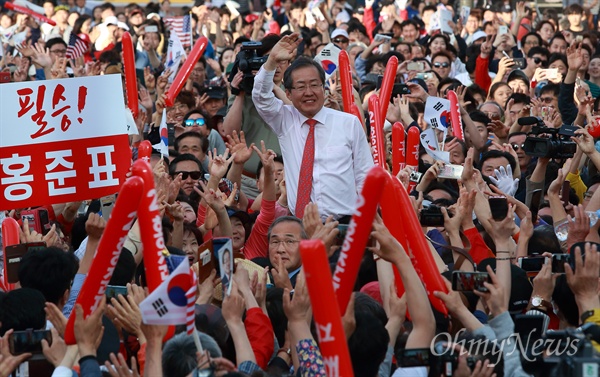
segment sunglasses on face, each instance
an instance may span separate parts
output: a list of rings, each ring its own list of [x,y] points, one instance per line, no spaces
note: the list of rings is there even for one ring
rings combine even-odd
[[[176,173],[175,171],[175,176],[182,174],[182,180],[187,180],[188,177],[190,177],[194,180],[198,180],[201,178],[202,174],[200,171],[190,171],[192,172],[186,171],[177,171]]]
[[[344,44],[350,43],[348,42],[350,41],[344,38],[335,38],[337,39],[333,39],[334,44],[335,43]]]
[[[535,64],[540,64],[543,66],[541,67],[546,67],[548,63],[547,60],[540,59],[539,57],[536,57],[533,59]]]
[[[513,150],[518,151],[516,150],[520,149],[524,150],[524,146],[526,145],[522,144],[521,145],[514,143],[516,144],[511,144],[511,145],[513,149]]]
[[[436,68],[447,68],[451,65],[448,63],[444,63],[446,62],[442,63],[437,62],[432,65]]]
[[[196,119],[187,119],[185,122],[185,126],[187,127],[191,127],[195,125],[199,126],[201,127],[205,125],[205,119],[203,118],[200,118]]]

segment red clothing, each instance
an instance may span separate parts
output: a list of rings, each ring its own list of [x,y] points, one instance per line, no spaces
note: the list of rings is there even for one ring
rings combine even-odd
[[[483,260],[489,258],[494,258],[493,252],[488,248],[476,227],[464,230],[464,234],[469,240],[471,244],[471,248],[469,252],[475,263],[478,264]]]
[[[261,209],[256,221],[252,229],[250,236],[246,242],[242,251],[245,257],[250,260],[259,257],[267,257],[268,253],[268,241],[267,236],[268,230],[271,224],[275,219],[275,205],[276,201],[270,201],[263,198],[261,204]]]
[[[374,19],[374,13],[372,7],[367,7],[364,9],[363,22],[366,28],[368,36],[370,40],[373,40],[373,31],[377,25],[377,24]]]
[[[490,77],[488,68],[489,64],[489,57],[484,59],[478,56],[476,60],[475,75],[475,83],[481,87],[484,91],[488,92],[492,81]]]
[[[261,309],[257,307],[249,309],[246,313],[246,317],[244,323],[248,337],[252,347],[256,360],[256,364],[265,370],[274,351],[274,332],[269,317],[265,315]]]
[[[204,224],[206,215],[206,207],[204,207],[201,203],[198,207],[197,216],[196,227],[200,227]]]

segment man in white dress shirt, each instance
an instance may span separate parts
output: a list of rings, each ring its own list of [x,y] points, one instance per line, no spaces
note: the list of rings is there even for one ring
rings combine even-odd
[[[278,137],[283,155],[289,210],[298,217],[302,219],[305,206],[310,202],[317,203],[322,219],[332,215],[336,219],[352,214],[356,206],[357,194],[361,189],[367,172],[373,165],[373,161],[365,134],[359,120],[353,115],[324,107],[325,91],[324,93],[325,73],[319,64],[310,59],[301,57],[291,63],[284,75],[284,85],[287,97],[291,100],[292,105],[286,105],[273,94],[273,76],[279,62],[293,59],[300,42],[299,35],[295,33],[281,39],[272,49],[267,61],[256,75],[252,97],[258,113],[273,130]]]

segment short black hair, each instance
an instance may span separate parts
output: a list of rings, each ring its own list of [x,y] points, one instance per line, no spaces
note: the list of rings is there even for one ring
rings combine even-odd
[[[511,99],[514,101],[514,104],[522,104],[529,105],[531,102],[531,98],[527,95],[523,93],[512,93],[507,100],[507,104]]]
[[[111,285],[121,286],[125,286],[129,283],[131,283],[134,276],[135,272],[137,266],[133,255],[130,251],[126,249],[122,249],[114,269],[113,274],[108,284]]]
[[[183,154],[181,154],[175,158],[174,158],[169,167],[169,174],[173,177],[177,171],[176,168],[178,162],[187,161],[191,161],[195,162],[198,166],[201,173],[205,173],[201,163],[196,157],[191,154],[187,153]]]
[[[352,362],[353,369],[356,376],[376,376],[380,365],[385,358],[389,341],[390,341],[389,335],[385,327],[374,315],[367,312],[355,312],[356,327],[355,330],[348,340],[348,346]]]
[[[543,45],[543,41],[541,37],[538,33],[532,31],[526,34],[522,37],[520,41],[521,45],[524,45],[526,40],[528,37],[533,36],[537,38],[538,42],[538,46],[542,46]]]
[[[52,38],[47,41],[45,46],[49,51],[54,45],[58,44],[62,44],[64,47],[68,47],[67,43],[61,38],[59,37],[55,37],[57,38]]]
[[[546,84],[548,85],[543,86],[541,90],[540,91],[540,96],[545,93],[551,93],[553,96],[558,97],[560,90],[560,84],[550,83]]]
[[[179,102],[185,105],[190,109],[191,109],[195,107],[195,99],[194,95],[191,91],[181,90],[175,99],[175,103]]]
[[[187,131],[189,132],[185,132],[177,137],[174,142],[174,149],[179,152],[179,147],[182,139],[189,137],[194,137],[199,139],[201,148],[205,155],[208,151],[209,146],[209,142],[208,138],[198,132],[194,131]],[[171,165],[173,164],[172,162]]]
[[[256,173],[256,178],[257,180],[260,178],[262,169],[263,167],[262,161],[259,161]],[[275,157],[274,158],[274,162],[278,162],[284,165],[283,158],[281,155],[279,155]]]
[[[484,163],[487,159],[495,158],[499,158],[503,157],[507,159],[513,171],[515,171],[517,164],[515,159],[510,153],[497,150],[490,150],[484,153],[483,153],[480,160],[479,169],[480,170]]]
[[[8,292],[0,297],[0,336],[4,336],[7,331],[11,329],[15,331],[24,331],[28,329],[45,329],[46,323],[45,303],[46,301],[43,294],[39,290],[28,288],[20,288]]]
[[[22,258],[18,273],[19,281],[22,287],[36,289],[42,293],[47,301],[58,305],[65,292],[70,289],[73,280],[79,268],[79,262],[73,253],[66,252],[61,249],[54,247],[29,250]]]
[[[491,121],[489,117],[484,113],[481,111],[477,110],[475,111],[474,111],[469,114],[472,121],[475,122],[482,123],[487,126]]]
[[[325,84],[325,72],[320,64],[312,59],[302,56],[292,62],[290,66],[286,70],[284,73],[284,77],[283,81],[285,89],[291,90],[293,85],[292,74],[295,70],[302,68],[309,67],[315,67],[319,73],[320,80],[323,85]]]
[[[544,55],[548,60],[549,54],[550,56],[549,50],[543,47],[539,46],[534,46],[536,47],[532,47],[528,52],[527,57],[529,58],[531,58],[536,54]]]

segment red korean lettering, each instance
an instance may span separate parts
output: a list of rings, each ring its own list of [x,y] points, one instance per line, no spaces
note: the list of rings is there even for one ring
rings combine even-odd
[[[53,127],[48,128],[48,122],[44,120],[45,115],[46,117],[46,112],[43,108],[44,99],[46,91],[46,85],[40,85],[38,89],[37,97],[35,105],[36,107],[36,112],[32,115],[31,119],[36,122],[37,125],[42,127],[40,129],[30,136],[33,139],[40,138],[38,137],[44,136],[54,131]]]
[[[17,114],[19,118],[26,114],[28,112],[33,108],[34,104],[31,99],[31,95],[33,94],[33,90],[29,88],[24,88],[16,91],[19,96],[19,104],[20,108]]]
[[[64,85],[58,84],[55,89],[53,94],[52,101],[52,109],[55,111],[50,115],[54,118],[62,114],[61,123],[61,129],[63,132],[67,131],[70,126],[72,122],[66,114],[63,114],[65,111],[71,108],[71,105],[67,105],[57,109],[58,104],[63,101],[66,101],[66,97],[64,96],[65,90]]]
[[[14,201],[27,200],[32,196],[33,190],[32,186],[26,182],[33,182],[34,179],[33,174],[27,174],[31,167],[31,156],[21,156],[15,153],[11,157],[0,159],[0,165],[4,174],[7,176],[1,179],[0,183],[7,186],[4,190],[4,196],[7,200]]]
[[[88,92],[88,88],[84,86],[80,86],[79,88],[78,95],[78,112],[81,113],[85,107],[86,105],[86,101]],[[83,122],[83,118],[79,117],[77,119],[80,124]]]

